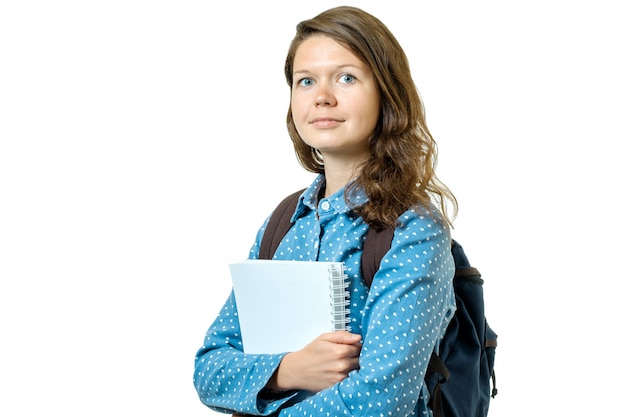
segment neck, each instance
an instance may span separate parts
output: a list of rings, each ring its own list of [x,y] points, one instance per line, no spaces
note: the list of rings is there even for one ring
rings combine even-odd
[[[325,158],[324,163],[324,172],[326,185],[325,188],[324,197],[328,197],[330,196],[345,186],[358,175],[358,164],[354,163],[350,164],[343,163],[339,164],[334,163]]]

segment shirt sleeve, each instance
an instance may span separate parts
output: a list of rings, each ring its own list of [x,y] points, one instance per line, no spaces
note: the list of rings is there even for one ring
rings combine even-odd
[[[277,368],[284,354],[243,354],[241,335],[234,296],[232,291],[218,316],[206,333],[204,344],[197,353],[195,361],[194,384],[201,401],[210,408],[220,412],[231,413],[235,412],[253,415],[270,415],[278,410],[281,406],[297,397],[297,392],[289,392],[278,395],[264,395],[263,389]]]
[[[318,416],[413,416],[419,400],[424,408],[428,399],[420,396],[429,359],[439,342],[454,311],[454,301],[452,280],[454,273],[454,263],[450,250],[451,244],[448,229],[435,221],[413,213],[405,217],[406,222],[396,229],[391,248],[383,259],[370,289],[363,316],[363,346],[359,360],[360,369],[352,372],[341,382],[293,405],[282,408],[278,415],[283,417],[311,415]]]
[[[264,388],[275,371],[285,354],[244,354],[234,293],[231,291],[219,314],[206,333],[203,346],[198,350],[195,358],[194,385],[201,401],[210,408],[218,412],[257,415],[273,415],[281,406],[298,401],[302,394],[294,391],[278,394],[265,392]],[[249,256],[252,260],[258,258],[259,245],[268,220],[267,218],[258,232]]]

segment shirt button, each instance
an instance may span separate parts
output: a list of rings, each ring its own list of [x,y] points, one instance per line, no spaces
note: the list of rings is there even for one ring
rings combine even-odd
[[[321,206],[322,210],[327,211],[330,209],[330,203],[327,201],[323,201],[321,204]]]

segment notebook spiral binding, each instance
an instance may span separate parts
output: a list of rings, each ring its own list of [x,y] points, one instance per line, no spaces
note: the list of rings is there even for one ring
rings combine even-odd
[[[350,331],[350,319],[349,315],[350,295],[348,291],[348,279],[345,273],[345,268],[343,264],[329,266],[330,295],[331,299],[330,301],[331,309],[333,330],[343,330]]]

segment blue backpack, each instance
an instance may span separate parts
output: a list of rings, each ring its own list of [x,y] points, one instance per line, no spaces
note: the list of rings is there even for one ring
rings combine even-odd
[[[483,281],[477,269],[471,266],[461,246],[453,240],[451,251],[455,262],[455,275],[453,281],[457,309],[440,344],[439,355],[432,353],[425,378],[425,383],[430,393],[429,407],[433,410],[434,417],[483,417],[487,416],[490,401],[497,393],[494,369],[495,349],[497,345],[497,336],[489,326],[484,315]],[[292,226],[291,219],[302,191],[301,190],[285,198],[277,207],[270,218],[260,245],[259,259],[271,259],[282,239]],[[379,267],[381,259],[390,248],[394,230],[389,228],[378,231],[370,227],[367,233],[363,249],[361,265],[363,279],[369,288]]]

